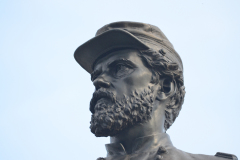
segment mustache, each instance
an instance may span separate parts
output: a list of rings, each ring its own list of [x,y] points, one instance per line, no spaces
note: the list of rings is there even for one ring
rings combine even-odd
[[[92,98],[90,102],[90,110],[93,114],[95,111],[94,109],[96,104],[99,99],[104,98],[108,99],[112,101],[114,104],[116,101],[116,97],[114,93],[104,88],[99,88],[101,89],[96,90],[93,94]]]

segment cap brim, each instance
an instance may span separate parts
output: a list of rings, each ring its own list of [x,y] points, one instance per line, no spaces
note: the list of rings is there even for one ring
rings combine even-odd
[[[102,34],[91,39],[85,43],[78,47],[74,53],[74,56],[76,60],[87,72],[92,73],[92,66],[94,62],[95,62],[97,58],[105,53],[114,49],[121,48],[129,48],[144,49],[148,49],[149,47],[145,44],[142,42],[136,37],[130,33],[124,30],[118,29],[113,29],[102,33]]]

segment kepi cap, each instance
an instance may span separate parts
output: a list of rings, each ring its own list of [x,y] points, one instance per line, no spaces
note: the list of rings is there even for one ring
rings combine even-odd
[[[181,59],[177,52],[175,50],[173,46],[167,38],[159,28],[155,26],[148,24],[136,22],[128,22],[124,21],[122,22],[116,22],[108,24],[99,29],[96,34],[95,37],[86,42],[77,48],[75,52],[74,51],[74,56],[76,60],[87,72],[92,73],[93,69],[93,65],[97,58],[110,51],[115,49],[128,48],[132,48],[142,50],[153,49],[157,51],[161,49],[165,50],[165,55],[170,62],[174,62],[178,64],[180,70],[183,71],[183,67]]]

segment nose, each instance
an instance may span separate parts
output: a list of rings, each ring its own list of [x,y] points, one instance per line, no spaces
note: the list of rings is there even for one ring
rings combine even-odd
[[[110,86],[110,82],[107,81],[101,77],[98,78],[93,81],[93,85],[94,84],[96,90],[97,90],[102,87],[105,88],[109,88]]]

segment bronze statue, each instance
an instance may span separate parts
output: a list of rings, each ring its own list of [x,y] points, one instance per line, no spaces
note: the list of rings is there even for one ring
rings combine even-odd
[[[91,79],[95,87],[95,91],[90,104],[90,110],[92,114],[90,129],[93,134],[98,137],[105,137],[110,136],[110,144],[106,144],[107,154],[107,158],[99,158],[99,160],[191,160],[225,160],[230,159],[237,160],[236,156],[229,154],[218,152],[215,156],[186,153],[174,147],[169,137],[166,133],[167,129],[172,125],[179,114],[184,100],[185,90],[183,76],[183,65],[180,57],[173,47],[171,43],[158,27],[147,24],[135,22],[116,22],[104,26],[98,30],[95,37],[78,47],[74,54],[76,60],[85,70],[91,74]]]

